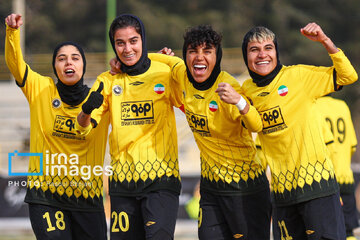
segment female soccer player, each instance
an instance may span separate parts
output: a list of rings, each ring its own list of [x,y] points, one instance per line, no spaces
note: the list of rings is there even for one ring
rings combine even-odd
[[[138,17],[131,15],[120,15],[113,22],[110,28],[109,35],[115,53],[121,64],[121,73],[112,76],[108,71],[100,75],[92,88],[95,90],[103,87],[102,94],[97,90],[83,106],[82,111],[79,115],[77,128],[86,135],[94,126],[90,123],[91,117],[98,123],[105,113],[110,112],[112,129],[110,136],[110,152],[112,159],[113,174],[110,178],[109,189],[111,201],[111,218],[110,235],[111,239],[132,239],[136,240],[151,239],[167,240],[173,239],[179,202],[179,197],[181,186],[179,172],[176,126],[173,106],[180,107],[182,94],[175,95],[173,89],[178,88],[170,82],[170,68],[166,65],[148,58],[144,25]]]
[[[184,35],[183,54],[185,62],[178,58],[153,53],[150,58],[160,60],[172,66],[172,80],[183,87],[177,90],[184,93],[184,107],[189,127],[191,128],[200,151],[201,169],[199,227],[198,231],[199,239],[209,240],[230,239],[270,239],[270,224],[271,206],[268,180],[260,162],[255,159],[255,145],[252,139],[251,131],[255,132],[261,130],[262,124],[260,117],[256,109],[249,104],[244,97],[238,94],[236,99],[232,99],[229,91],[223,95],[223,91],[230,89],[242,93],[240,85],[231,75],[222,71],[220,66],[222,55],[221,43],[222,37],[208,25],[202,25],[188,29]],[[230,97],[233,104],[226,104],[221,99]],[[168,48],[162,51],[168,54]]]
[[[259,134],[262,150],[272,173],[272,190],[275,205],[273,213],[274,239],[346,239],[344,220],[340,202],[339,190],[329,152],[326,147],[322,131],[323,127],[318,118],[318,112],[315,105],[316,99],[331,92],[339,90],[341,86],[351,84],[358,79],[357,73],[344,53],[334,45],[332,41],[316,23],[310,23],[301,29],[301,33],[310,40],[320,42],[328,52],[333,62],[333,67],[319,67],[304,65],[284,66],[280,64],[277,42],[274,33],[265,27],[254,27],[245,36],[242,44],[244,61],[248,68],[251,78],[245,81],[242,86],[246,96],[250,98],[262,117],[263,129]]]
[[[53,67],[57,83],[50,77],[43,76],[33,71],[24,61],[20,46],[20,27],[23,23],[20,14],[11,14],[5,19],[6,25],[5,54],[6,62],[18,85],[29,102],[30,112],[30,153],[41,153],[43,161],[42,167],[39,157],[30,157],[27,192],[25,200],[29,205],[30,220],[37,239],[106,239],[106,224],[103,203],[103,163],[107,137],[108,117],[104,117],[92,134],[85,136],[79,136],[74,127],[75,120],[81,106],[87,99],[89,89],[83,82],[86,65],[86,60],[83,50],[78,44],[71,42],[65,42],[60,44],[55,48],[53,56]]]

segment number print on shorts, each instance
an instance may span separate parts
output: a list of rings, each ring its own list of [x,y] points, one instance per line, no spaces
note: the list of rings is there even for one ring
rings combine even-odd
[[[282,240],[293,240],[293,239],[290,235],[289,237],[288,231],[285,224],[285,221],[281,220],[283,221],[278,221],[278,225],[280,229],[281,239]]]
[[[121,211],[118,215],[117,212],[113,211],[111,215],[112,220],[113,218],[111,231],[114,232],[119,232],[120,230],[123,232],[127,232],[129,229],[129,218],[126,212]],[[119,227],[119,228],[117,227],[118,225]]]
[[[63,212],[59,211],[58,210],[55,214],[55,218],[56,220],[55,224],[58,229],[61,230],[65,230],[65,225],[64,216]],[[43,219],[46,219],[48,227],[47,230],[47,232],[50,232],[56,230],[56,228],[52,225],[49,212],[47,212],[43,215]]]

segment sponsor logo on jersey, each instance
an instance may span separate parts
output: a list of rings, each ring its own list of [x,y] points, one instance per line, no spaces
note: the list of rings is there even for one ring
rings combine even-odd
[[[75,124],[75,117],[71,117],[65,116],[57,115],[54,123],[53,130],[56,132],[64,133],[68,134],[75,135],[75,130],[74,132]]]
[[[144,82],[139,81],[135,81],[135,82],[128,84],[131,85],[137,86],[143,84]]]
[[[209,105],[209,107],[210,111],[214,112],[217,111],[218,107],[218,105],[216,101],[211,101]]]
[[[154,122],[154,117],[153,102],[150,100],[143,100],[145,101],[141,101],[123,102],[121,104],[121,114],[122,126],[127,125],[134,125],[153,124]]]
[[[56,109],[60,107],[61,105],[61,100],[57,98],[55,98],[54,100],[53,98],[52,104],[53,108],[57,108]]]
[[[156,84],[154,88],[154,90],[157,94],[161,94],[164,93],[165,89],[164,85],[160,84]]]
[[[196,94],[193,96],[197,99],[203,99],[205,98],[197,94]]]
[[[276,107],[263,111],[259,112],[263,123],[263,132],[264,134],[268,134],[274,132],[285,129],[287,127],[284,121],[281,110],[279,106],[276,106]]]
[[[261,92],[261,93],[256,96],[264,97],[270,94],[269,92]]]
[[[281,85],[278,89],[278,94],[281,96],[286,96],[288,93],[288,89],[285,85]]]
[[[112,90],[114,95],[117,96],[121,95],[121,94],[123,91],[122,87],[118,85],[114,85],[116,86],[113,86]]]
[[[203,136],[210,136],[210,132],[208,126],[208,121],[207,116],[196,114],[187,110],[185,110],[186,117],[189,125],[192,131],[200,134]]]

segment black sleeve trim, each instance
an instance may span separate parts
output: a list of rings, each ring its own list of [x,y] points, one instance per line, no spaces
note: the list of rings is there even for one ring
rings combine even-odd
[[[96,128],[98,124],[96,120],[92,118],[90,120],[93,126],[93,128]]]
[[[334,69],[333,72],[333,77],[334,89],[335,93],[337,91],[339,91],[344,87],[340,85],[341,86],[338,86],[336,81],[337,75],[336,69]]]
[[[333,139],[332,141],[327,142],[326,145],[328,145],[334,143]]]
[[[26,68],[23,80],[21,84],[20,84],[15,80],[17,86],[20,87],[24,87],[25,83],[27,79],[28,71],[28,65],[26,65]]]

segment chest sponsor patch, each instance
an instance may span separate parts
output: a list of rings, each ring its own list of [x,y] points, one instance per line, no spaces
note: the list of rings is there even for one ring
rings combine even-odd
[[[185,112],[186,116],[189,126],[193,132],[196,132],[202,135],[203,136],[210,136],[210,132],[208,126],[208,121],[207,116],[198,114],[196,114],[187,110]]]
[[[127,125],[137,125],[150,124],[154,123],[154,115],[153,102],[150,100],[143,100],[145,101],[141,101],[123,102],[121,104],[121,114],[122,126]]]
[[[284,121],[281,110],[279,106],[276,106],[276,107],[263,111],[259,112],[262,120],[263,126],[263,132],[264,134],[268,134],[274,132],[285,129],[287,127]]]
[[[157,94],[161,94],[164,93],[165,89],[164,85],[160,84],[156,84],[154,88],[154,90]]]
[[[288,89],[285,85],[281,85],[278,89],[278,94],[281,96],[286,96],[288,93]]]
[[[55,119],[55,121],[53,129],[54,131],[64,133],[71,134],[75,135],[74,129],[75,125],[75,117],[69,117],[65,116],[57,115]]]
[[[210,111],[214,112],[218,110],[218,105],[216,101],[211,101],[209,105],[209,107]]]

